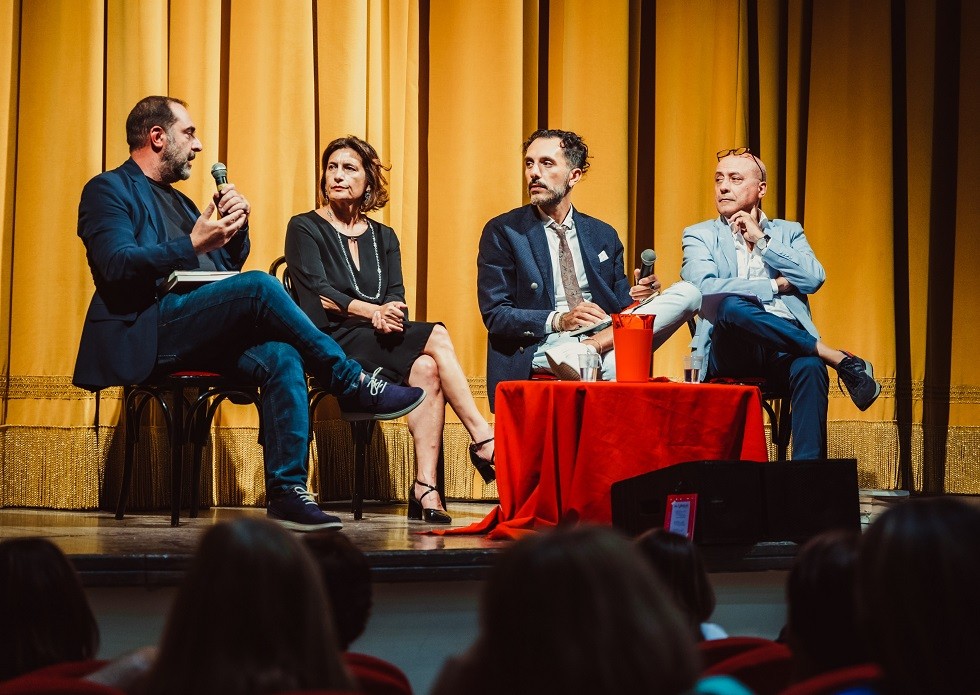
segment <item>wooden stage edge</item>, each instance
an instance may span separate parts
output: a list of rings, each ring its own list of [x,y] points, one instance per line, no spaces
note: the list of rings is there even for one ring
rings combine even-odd
[[[196,520],[182,516],[179,528],[170,527],[167,511],[137,512],[117,521],[110,511],[67,511],[7,508],[0,510],[0,539],[32,536],[49,538],[70,557],[86,586],[170,586],[178,584],[188,568],[199,539],[206,529],[221,521],[242,517],[266,517],[261,508],[215,508],[204,510]],[[376,582],[423,582],[483,579],[500,550],[508,546],[509,541],[492,541],[481,535],[436,536],[424,533],[432,526],[406,520],[406,504],[365,502],[364,519],[354,522],[348,505],[341,502],[324,506],[343,520],[345,533],[368,556]],[[701,546],[710,572],[745,572],[789,569],[799,545],[788,541],[741,545]],[[493,508],[493,504],[449,501],[454,527],[466,526],[483,518]],[[862,522],[870,518],[875,501],[862,496]]]

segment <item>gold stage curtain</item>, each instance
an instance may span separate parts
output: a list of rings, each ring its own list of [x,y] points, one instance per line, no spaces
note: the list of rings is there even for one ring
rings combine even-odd
[[[616,226],[626,246],[629,266],[647,246],[658,250],[657,274],[667,285],[679,278],[682,227],[713,216],[712,177],[717,149],[747,145],[768,165],[767,215],[802,221],[829,278],[811,302],[825,341],[870,359],[885,387],[882,398],[863,415],[832,385],[828,431],[831,456],[857,456],[863,487],[980,493],[980,364],[971,354],[980,337],[974,302],[980,291],[971,263],[980,254],[980,235],[975,233],[978,136],[972,125],[979,101],[980,48],[968,38],[980,28],[979,4],[953,0],[350,0],[18,0],[0,4],[0,220],[0,322],[3,374],[0,475],[0,506],[95,507],[115,494],[120,457],[118,388],[95,397],[69,384],[92,281],[75,231],[78,196],[87,179],[126,160],[124,117],[140,97],[158,92],[187,100],[205,148],[182,189],[203,207],[211,193],[210,163],[221,160],[253,206],[251,269],[265,270],[279,254],[288,217],[316,206],[320,151],[330,139],[350,133],[369,139],[390,167],[392,202],[380,215],[401,237],[408,300],[415,317],[446,322],[479,404],[485,410],[485,333],[476,304],[475,263],[479,234],[486,219],[526,202],[519,144],[536,127],[576,129],[589,142],[593,166],[575,193],[575,206]],[[261,502],[261,452],[255,440],[256,415],[248,408],[222,407],[211,452],[213,500],[221,505]],[[394,473],[378,494],[403,498],[415,464],[403,421],[385,426],[375,456]],[[327,406],[317,425],[314,484],[328,495],[344,495],[349,484],[326,480],[347,445]],[[466,433],[452,416],[447,425],[447,473],[451,497],[494,496],[466,464]],[[655,355],[654,374],[679,378],[688,336],[678,334]],[[167,504],[166,472],[156,471],[141,483],[136,498],[149,505]],[[156,445],[147,454],[164,461],[158,420],[153,422]]]

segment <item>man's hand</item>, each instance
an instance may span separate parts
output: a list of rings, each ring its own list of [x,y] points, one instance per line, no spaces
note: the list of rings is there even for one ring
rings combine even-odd
[[[630,297],[635,301],[642,301],[657,293],[661,290],[661,283],[655,275],[650,275],[640,280],[640,269],[634,269],[634,280],[635,284],[629,290]]]
[[[398,301],[392,301],[380,306],[372,315],[372,324],[376,331],[385,334],[395,332],[402,332],[404,329],[405,311],[409,307],[405,303]]]
[[[234,184],[224,184],[221,189],[214,194],[213,200],[221,216],[227,216],[239,211],[244,211],[246,216],[250,214],[250,206],[248,202],[237,190]]]
[[[190,234],[191,242],[196,253],[206,253],[221,248],[247,224],[250,207],[249,203],[235,188],[234,184],[227,184],[216,194],[196,222]],[[216,209],[220,211],[221,217],[215,220],[211,219]]]
[[[735,231],[741,233],[745,241],[754,245],[764,234],[759,222],[760,215],[760,211],[758,207],[754,207],[750,213],[740,209],[729,218],[729,222]]]
[[[778,290],[778,294],[789,294],[795,292],[797,288],[788,280],[783,276],[781,275],[774,279]]]
[[[604,320],[609,316],[597,305],[591,302],[583,302],[574,309],[561,315],[560,330],[565,331],[573,330],[583,326],[589,326]]]

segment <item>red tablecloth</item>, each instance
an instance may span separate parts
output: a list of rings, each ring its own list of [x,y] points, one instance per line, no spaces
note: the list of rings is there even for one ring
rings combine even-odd
[[[449,532],[490,534],[490,538],[512,538],[533,530],[556,525],[560,519],[577,519],[604,524],[611,523],[610,491],[612,483],[681,462],[700,460],[768,460],[759,389],[749,386],[658,382],[644,383],[516,381],[500,383],[496,394],[495,435],[497,481],[500,503],[482,522]]]

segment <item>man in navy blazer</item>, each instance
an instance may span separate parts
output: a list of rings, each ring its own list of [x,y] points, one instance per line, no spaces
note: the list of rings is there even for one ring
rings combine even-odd
[[[765,164],[746,148],[719,151],[714,186],[719,217],[685,228],[682,239],[683,251],[682,277],[700,288],[703,295],[701,318],[692,346],[706,358],[701,378],[762,376],[790,394],[794,459],[826,459],[826,427],[828,396],[827,365],[835,368],[858,409],[867,410],[880,393],[870,362],[823,344],[813,322],[807,297],[821,288],[826,276],[799,223],[767,218],[760,208],[767,189]]]
[[[96,176],[84,187],[79,208],[78,234],[84,242],[95,288],[83,329],[73,382],[89,390],[140,383],[158,374],[190,369],[216,371],[261,388],[264,429],[264,454],[268,516],[297,531],[340,527],[340,520],[322,512],[306,488],[309,424],[304,366],[339,397],[344,410],[385,418],[397,417],[412,410],[425,396],[421,389],[396,385],[367,374],[330,338],[317,329],[270,274],[250,271],[183,293],[162,293],[160,285],[173,270],[240,270],[249,252],[249,203],[232,184],[222,185],[202,214],[191,200],[171,186],[189,177],[193,161],[202,148],[184,101],[155,95],[138,102],[125,122],[131,158],[118,168]]]
[[[478,262],[478,301],[488,333],[487,381],[490,405],[493,409],[496,385],[501,381],[528,379],[533,371],[551,372],[564,379],[579,379],[579,354],[600,354],[603,379],[615,378],[615,366],[611,327],[580,339],[568,332],[600,322],[634,302],[654,297],[636,312],[654,314],[654,350],[697,311],[701,295],[690,283],[678,282],[657,296],[662,286],[654,274],[631,286],[625,274],[623,246],[614,228],[573,208],[570,195],[589,167],[588,148],[580,136],[568,131],[549,129],[535,131],[524,144],[524,168],[531,203],[489,220],[480,239]],[[559,259],[563,242],[567,243],[574,268],[567,277],[575,286],[567,291]]]

